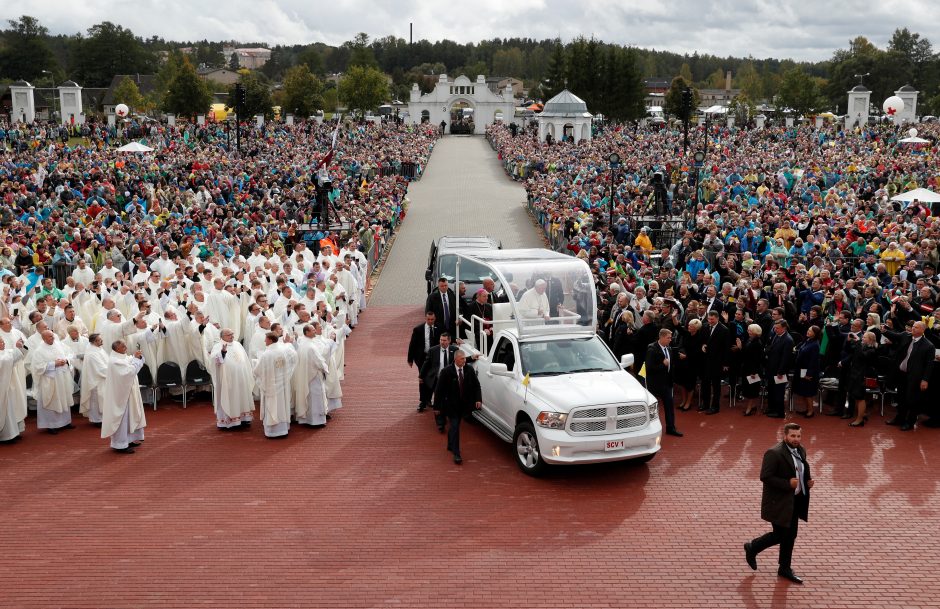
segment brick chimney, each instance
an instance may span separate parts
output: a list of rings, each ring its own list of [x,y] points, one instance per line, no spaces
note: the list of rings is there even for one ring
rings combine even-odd
[[[726,77],[725,90],[729,92],[732,88],[732,73],[729,69],[726,73]]]

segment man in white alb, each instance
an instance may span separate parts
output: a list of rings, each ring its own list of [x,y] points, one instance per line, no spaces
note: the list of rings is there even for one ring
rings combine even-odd
[[[240,343],[236,342],[233,331],[225,327],[221,332],[221,340],[213,348],[210,354],[210,360],[212,365],[213,397],[217,428],[224,429],[247,428],[253,420],[254,401],[253,396],[254,380],[251,363],[245,350]]]
[[[303,333],[296,343],[298,360],[293,379],[294,400],[296,419],[297,423],[317,427],[323,427],[327,421],[326,416],[328,411],[325,384],[325,380],[328,369],[327,364],[316,341],[316,332],[313,325],[306,325],[303,329]]]
[[[18,439],[25,426],[18,416],[14,393],[9,390],[11,379],[17,364],[24,357],[21,349],[23,345],[22,340],[18,341],[14,349],[6,350],[4,341],[0,338],[0,386],[8,389],[0,394],[0,443],[9,443]]]
[[[548,321],[550,317],[549,301],[546,294],[547,284],[544,279],[537,279],[533,288],[525,292],[519,302],[519,307],[520,315],[523,319],[532,320],[543,320]]]
[[[94,333],[89,336],[88,343],[84,358],[82,370],[80,396],[80,413],[86,416],[93,425],[101,426],[102,418],[102,408],[103,388],[107,376],[109,361],[109,356],[102,348],[103,343],[100,334]]]
[[[128,355],[126,343],[122,340],[117,340],[112,345],[107,375],[103,388],[102,421],[101,438],[110,438],[110,446],[114,451],[122,453],[134,453],[136,448],[144,439],[144,431],[146,420],[137,375],[144,365],[143,355],[138,351],[132,356]]]
[[[71,422],[71,411],[74,383],[73,374],[74,370],[71,361],[71,355],[65,346],[57,341],[53,332],[47,329],[41,332],[42,341],[31,353],[31,369],[36,391],[37,413],[37,425],[39,429],[45,429],[52,434],[57,434],[59,429],[74,429],[75,427]]]
[[[291,346],[280,341],[274,331],[266,334],[266,345],[254,367],[254,375],[261,393],[261,417],[264,425],[265,435],[270,438],[285,437],[289,431],[291,411],[291,381],[297,358],[296,354]]]

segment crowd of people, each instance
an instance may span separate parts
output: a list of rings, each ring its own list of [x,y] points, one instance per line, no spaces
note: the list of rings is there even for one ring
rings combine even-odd
[[[0,124],[0,342],[0,377],[9,389],[0,400],[0,442],[15,442],[26,427],[29,404],[35,401],[37,427],[53,434],[72,427],[73,406],[111,438],[111,448],[128,454],[144,439],[144,399],[163,378],[202,378],[211,387],[216,426],[222,430],[246,429],[255,417],[257,399],[266,437],[284,437],[293,423],[321,427],[341,405],[345,340],[357,325],[375,255],[404,216],[409,179],[423,168],[438,136],[434,127],[363,123],[320,124],[313,121],[245,128],[240,152],[235,149],[235,137],[219,125],[129,123],[116,127],[89,125],[68,137],[52,124]],[[155,149],[150,154],[125,154],[114,149],[132,137]],[[324,197],[329,200],[330,224],[319,224]]]
[[[923,414],[927,426],[940,425],[940,364],[940,287],[938,277],[940,222],[927,203],[893,201],[892,196],[917,188],[937,189],[936,124],[918,126],[927,144],[913,147],[900,141],[907,132],[887,124],[846,131],[836,126],[769,127],[764,129],[711,128],[693,133],[693,145],[684,156],[681,133],[667,129],[606,127],[590,141],[539,143],[531,131],[515,135],[501,124],[488,127],[487,136],[512,178],[525,182],[529,206],[555,246],[587,261],[593,272],[600,310],[600,331],[617,356],[633,352],[638,374],[661,330],[669,330],[668,349],[679,409],[693,408],[697,389],[702,412],[718,413],[725,384],[750,416],[762,402],[771,416],[784,416],[790,396],[795,410],[811,417],[817,410],[849,419],[855,427],[866,424],[871,400],[897,401],[897,414],[887,421],[909,431]],[[703,168],[694,167],[691,153],[708,141],[708,152]],[[661,209],[656,206],[656,175],[661,176],[666,198]],[[612,173],[606,158],[616,150],[622,162]],[[824,399],[819,390],[821,381],[834,390]]]

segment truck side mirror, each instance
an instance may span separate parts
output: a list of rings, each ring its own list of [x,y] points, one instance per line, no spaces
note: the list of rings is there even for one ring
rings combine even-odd
[[[430,281],[432,277],[432,268],[431,270],[430,268],[426,270],[425,275],[425,279],[428,281]]]
[[[622,355],[620,362],[622,369],[626,369],[630,367],[634,364],[635,358],[634,360],[634,356],[631,352],[630,354],[626,354]]]
[[[512,373],[508,371],[506,364],[502,363],[492,363],[489,368],[489,373],[493,375],[511,377]]]

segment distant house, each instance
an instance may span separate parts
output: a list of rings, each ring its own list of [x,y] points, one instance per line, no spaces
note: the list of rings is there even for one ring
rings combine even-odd
[[[731,89],[732,79],[732,72],[727,70],[724,89],[699,89],[700,102],[700,106],[704,107],[719,106],[728,106],[733,99],[740,95],[741,89]]]
[[[128,77],[136,84],[141,95],[146,96],[152,92],[156,86],[156,76],[151,74],[137,74],[123,75],[114,76],[101,101],[103,112],[107,115],[113,114],[117,102],[114,101],[114,91],[124,78]]]
[[[270,60],[271,56],[271,50],[262,47],[256,48],[236,48],[232,50],[232,54],[236,56],[239,68],[244,68],[252,70],[260,68]]]
[[[486,78],[486,83],[488,87],[493,93],[502,94],[507,86],[511,86],[514,97],[523,97],[525,94],[523,81],[512,77],[492,76]]]
[[[238,81],[240,75],[235,71],[225,68],[206,68],[196,71],[201,79],[208,81],[212,81],[226,86],[234,84]]]
[[[662,94],[666,93],[669,89],[671,85],[671,79],[658,78],[648,78],[644,80],[644,86],[647,94],[657,93]]]

